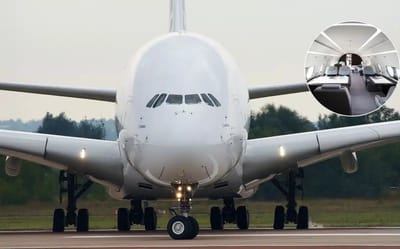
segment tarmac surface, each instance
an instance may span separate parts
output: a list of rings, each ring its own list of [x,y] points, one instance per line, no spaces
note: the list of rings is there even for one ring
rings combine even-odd
[[[216,248],[220,249],[231,248],[294,248],[298,249],[309,248],[400,248],[400,228],[370,228],[362,229],[338,228],[333,229],[287,230],[277,231],[269,229],[253,229],[245,231],[233,230],[217,231],[201,230],[199,235],[193,240],[183,240],[179,241],[170,239],[166,231],[157,231],[153,232],[135,231],[122,233],[113,231],[97,231],[85,233],[68,232],[62,233],[55,233],[40,231],[8,231],[0,232],[0,249],[7,248],[19,249],[24,248],[135,248]]]

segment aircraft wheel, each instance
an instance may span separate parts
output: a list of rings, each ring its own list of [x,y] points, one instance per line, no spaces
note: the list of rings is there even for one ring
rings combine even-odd
[[[188,218],[191,223],[192,223],[193,229],[191,236],[190,235],[189,239],[193,239],[194,238],[198,235],[199,231],[199,225],[197,221],[194,217],[190,216]]]
[[[246,207],[244,206],[239,206],[237,209],[237,227],[242,230],[245,230],[249,228],[249,213]]]
[[[129,216],[129,212],[127,208],[119,208],[117,214],[117,225],[118,231],[129,231],[130,229],[130,223]]]
[[[297,229],[308,229],[309,216],[308,213],[308,208],[304,206],[301,206],[299,209],[299,211],[297,221]]]
[[[77,232],[87,232],[89,229],[89,214],[88,209],[80,209],[78,210],[77,221]]]
[[[283,206],[276,206],[275,209],[274,217],[274,221],[273,228],[276,230],[282,230],[284,228],[285,216],[285,210]]]
[[[156,230],[157,224],[157,216],[156,212],[153,207],[146,207],[145,209],[144,216],[144,220],[145,230],[148,231],[152,231]]]
[[[183,216],[173,216],[169,221],[167,227],[168,234],[169,234],[171,238],[178,240],[188,239],[192,239],[196,236],[193,235],[195,231],[195,224],[192,223],[190,219]]]
[[[214,230],[222,230],[223,228],[223,219],[220,208],[218,207],[212,207],[210,211],[210,221],[211,229]]]
[[[64,232],[65,226],[65,214],[64,210],[59,208],[54,210],[53,219],[53,232]]]

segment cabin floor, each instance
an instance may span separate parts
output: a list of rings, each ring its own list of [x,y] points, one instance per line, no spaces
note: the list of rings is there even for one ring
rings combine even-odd
[[[382,96],[385,95],[381,92],[369,92],[366,87],[364,79],[359,73],[352,72],[350,78],[351,76],[351,85],[349,89],[351,97],[351,105],[352,115],[359,115],[366,114],[370,112],[376,110],[377,106],[375,102],[375,96],[378,95]]]

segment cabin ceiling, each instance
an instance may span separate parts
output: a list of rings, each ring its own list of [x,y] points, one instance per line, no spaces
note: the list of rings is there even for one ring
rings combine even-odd
[[[310,52],[314,52],[328,55],[338,57],[346,53],[352,53],[360,55],[362,57],[372,54],[380,53],[395,50],[395,49],[391,41],[379,30],[375,27],[371,25],[360,23],[341,23],[330,27],[319,35],[310,48]]]

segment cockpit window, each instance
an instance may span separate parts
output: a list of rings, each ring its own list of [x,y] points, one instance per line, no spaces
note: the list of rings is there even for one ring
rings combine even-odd
[[[184,103],[189,105],[202,103],[203,102],[212,107],[217,107],[221,106],[220,102],[211,94],[210,93],[192,94],[182,95],[174,94],[160,93],[162,94],[157,94],[153,96],[147,104],[146,107],[151,108],[155,108],[161,106],[164,102],[168,104],[180,105]]]
[[[201,103],[201,100],[198,94],[188,94],[190,95],[185,95],[185,104],[196,104]]]
[[[213,102],[211,100],[206,94],[202,93],[201,96],[203,100],[206,104],[210,106],[214,106]]]
[[[167,95],[167,94],[164,93],[160,95],[155,102],[153,106],[153,108],[160,106],[164,101]]]
[[[168,97],[166,101],[166,103],[171,104],[182,104],[183,100],[183,96],[181,95],[172,94],[168,95]]]
[[[152,99],[148,102],[149,103],[145,106],[149,108],[152,107],[157,98],[158,98],[159,94],[156,94],[156,95],[152,97]]]
[[[215,106],[220,107],[221,105],[219,101],[211,94],[209,93],[208,95],[212,100],[214,102]]]

